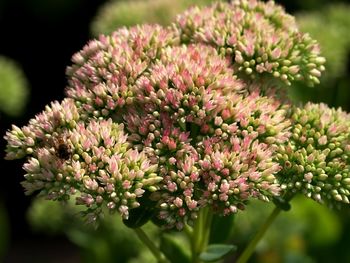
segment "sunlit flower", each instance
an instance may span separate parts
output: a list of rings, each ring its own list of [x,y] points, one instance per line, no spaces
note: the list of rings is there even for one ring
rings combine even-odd
[[[317,104],[307,103],[304,108],[294,108],[292,116],[292,136],[286,145],[280,145],[279,149],[278,160],[283,168],[278,175],[281,186],[287,198],[295,193],[300,192],[313,199],[319,202],[325,202],[335,206],[339,206],[340,202],[349,203],[350,187],[350,140],[349,136],[350,132],[350,115],[339,109],[330,108],[324,104]]]
[[[296,80],[301,80],[312,86],[319,83],[319,78],[324,68],[325,59],[319,55],[319,48],[317,42],[308,35],[300,32],[293,17],[285,13],[282,7],[271,1],[265,2],[254,0],[237,0],[230,3],[219,2],[204,8],[193,7],[177,17],[174,27],[183,43],[204,43],[213,46],[222,54],[229,56],[235,68],[240,72],[240,76],[247,79],[259,79],[267,73],[268,78],[276,78],[289,85]]]
[[[118,211],[126,220],[129,214],[128,210],[140,206],[138,200],[146,190],[155,191],[162,180],[155,172],[157,168],[157,164],[151,164],[144,152],[140,152],[130,148],[123,130],[123,125],[118,125],[110,120],[92,121],[87,125],[81,122],[77,124],[74,129],[68,130],[58,136],[64,137],[61,143],[71,151],[69,157],[65,159],[60,158],[57,153],[60,149],[44,143],[38,146],[34,157],[30,157],[24,165],[24,169],[27,173],[22,184],[25,188],[27,195],[37,191],[48,199],[59,200],[66,200],[72,196],[76,197],[76,203],[87,206],[89,212],[98,214],[105,205],[111,212]]]

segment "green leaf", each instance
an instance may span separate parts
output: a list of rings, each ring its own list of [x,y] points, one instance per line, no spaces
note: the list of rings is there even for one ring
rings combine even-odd
[[[169,260],[173,263],[189,263],[190,261],[190,255],[186,252],[185,247],[180,245],[180,242],[176,242],[174,238],[173,239],[170,235],[164,234],[163,233],[160,243],[160,249]]]
[[[234,220],[235,214],[231,214],[226,216],[223,216],[215,214],[212,221],[210,233],[210,238],[209,243],[223,243],[227,241],[230,237],[231,236],[234,225]]]
[[[153,209],[149,209],[148,207],[137,207],[139,208],[131,209],[129,212],[129,217],[127,220],[123,220],[123,222],[127,227],[132,228],[138,228],[142,226],[148,222],[153,215]]]
[[[222,259],[227,255],[230,253],[234,252],[237,248],[237,247],[233,245],[221,244],[212,244],[207,247],[206,251],[202,252],[199,257],[200,257],[201,260],[207,262],[211,262],[216,261]]]
[[[142,226],[148,222],[153,216],[154,218],[154,209],[155,205],[153,201],[152,200],[151,202],[149,197],[151,193],[147,191],[146,191],[140,199],[140,203],[144,204],[143,205],[137,208],[131,209],[129,212],[129,217],[127,220],[123,220],[123,222],[127,227],[132,228],[138,228]]]

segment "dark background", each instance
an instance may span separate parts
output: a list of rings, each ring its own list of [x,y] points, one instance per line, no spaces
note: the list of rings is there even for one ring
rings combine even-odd
[[[0,0],[0,54],[14,59],[21,65],[30,85],[30,99],[24,114],[19,118],[13,119],[1,113],[0,118],[0,136],[3,136],[13,122],[20,127],[26,124],[34,115],[43,110],[45,105],[54,100],[61,100],[64,96],[64,88],[66,84],[65,69],[70,63],[70,59],[73,54],[81,49],[90,38],[89,25],[99,6],[103,4],[104,0]],[[74,246],[63,237],[49,237],[32,232],[26,221],[26,210],[31,201],[31,197],[26,197],[20,184],[23,178],[22,161],[3,161],[4,151],[0,150],[0,202],[4,199],[4,204],[7,211],[10,224],[10,243],[5,262],[79,262],[79,255]],[[310,5],[297,1],[277,1],[286,7],[287,11],[292,13],[302,8],[311,10],[315,5],[315,1],[305,1]],[[5,141],[0,139],[0,149],[5,148]],[[320,5],[328,1],[317,1]]]
[[[64,95],[64,88],[66,84],[65,71],[66,66],[70,64],[70,57],[81,48],[90,39],[89,25],[98,7],[105,1],[101,0],[86,1],[77,0],[0,0],[0,54],[13,59],[21,66],[28,80],[30,87],[30,98],[24,114],[19,118],[15,119],[2,114],[0,118],[0,150],[0,200],[4,200],[10,223],[10,245],[6,262],[41,262],[67,262],[78,262],[78,257],[73,246],[63,238],[51,238],[33,233],[26,222],[26,210],[32,199],[24,195],[20,182],[23,178],[22,161],[3,161],[5,142],[2,137],[13,122],[20,127],[26,124],[30,118],[44,109],[45,105],[54,100],[61,100]]]

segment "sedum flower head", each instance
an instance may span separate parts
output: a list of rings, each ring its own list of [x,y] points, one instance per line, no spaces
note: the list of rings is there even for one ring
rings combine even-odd
[[[276,78],[288,85],[297,80],[303,81],[312,86],[319,83],[319,78],[324,68],[325,59],[319,55],[319,48],[316,41],[311,38],[308,34],[304,34],[299,31],[293,17],[285,13],[282,7],[270,0],[266,3],[255,0],[237,0],[230,3],[216,3],[211,6],[202,8],[194,7],[186,11],[178,17],[174,27],[183,43],[203,43],[214,46],[220,53],[230,57],[241,77],[251,79],[255,79],[265,75],[271,78]]]
[[[105,206],[112,212],[117,211],[127,220],[131,209],[151,205],[154,216],[166,227],[182,228],[185,222],[195,219],[200,208],[209,206],[220,214],[229,214],[243,208],[248,198],[257,198],[267,201],[273,196],[278,195],[280,190],[275,177],[281,166],[272,158],[277,144],[285,142],[289,136],[289,122],[286,118],[286,108],[274,99],[261,96],[256,86],[251,93],[247,84],[237,78],[236,73],[229,60],[219,55],[214,47],[200,44],[194,45],[179,45],[172,33],[158,26],[145,26],[119,30],[111,36],[101,36],[99,40],[92,41],[73,57],[73,65],[67,69],[69,84],[67,90],[68,97],[60,103],[54,102],[22,128],[15,127],[6,134],[8,159],[27,157],[24,167],[26,172],[24,186],[28,194],[38,191],[49,199],[67,200],[71,195],[76,198],[77,204],[86,205],[90,220],[94,221]]]
[[[53,132],[60,133],[65,130],[74,128],[81,117],[76,106],[75,105],[73,100],[69,99],[65,99],[60,103],[56,101],[52,102],[50,106],[46,106],[45,110],[29,121],[29,124],[21,128],[13,125],[11,130],[7,132],[4,138],[8,141],[7,149],[6,150],[7,154],[5,158],[10,160],[23,158],[34,154],[40,146],[48,140]]]
[[[276,99],[270,86],[259,76],[260,81],[247,81],[247,75],[258,78],[259,74],[277,77],[288,83],[299,78],[316,84],[317,78],[311,77],[323,70],[323,59],[319,57],[315,42],[299,32],[292,18],[272,2],[242,1],[219,3],[201,10],[194,8],[179,17],[174,31],[155,25],[147,25],[120,29],[109,36],[102,36],[90,42],[72,58],[73,64],[67,68],[68,81],[67,96],[61,103],[54,102],[22,128],[14,127],[4,136],[8,142],[6,159],[26,158],[24,186],[28,194],[38,192],[49,199],[62,200],[74,197],[77,203],[86,207],[89,221],[96,221],[101,210],[118,211],[125,220],[133,216],[132,209],[141,208],[160,224],[168,228],[183,228],[184,224],[195,219],[200,208],[208,207],[222,216],[243,209],[250,197],[267,201],[291,188],[292,193],[299,190],[319,201],[326,199],[347,202],[347,186],[348,118],[346,114],[320,105],[309,104],[303,108],[294,107],[292,117],[288,117],[291,106]]]
[[[138,79],[134,88],[135,100],[123,117],[126,129],[130,132],[129,138],[134,147],[145,150],[153,162],[158,163],[159,173],[164,179],[162,188],[150,197],[157,202],[159,209],[158,218],[165,221],[166,226],[182,228],[184,222],[195,218],[199,208],[208,205],[213,207],[215,211],[221,214],[229,214],[237,211],[237,207],[243,208],[245,202],[251,197],[266,200],[280,192],[274,176],[279,170],[279,165],[270,158],[277,142],[283,142],[288,138],[289,121],[285,119],[286,112],[277,101],[259,96],[257,92],[248,94],[242,81],[237,80],[229,61],[220,57],[212,47],[199,45],[183,46],[165,48],[159,60],[152,64],[146,74]]]
[[[287,196],[299,192],[319,202],[326,202],[333,206],[339,206],[340,203],[349,203],[350,185],[350,136],[350,115],[339,109],[330,108],[324,104],[318,104],[308,103],[302,108],[293,108],[292,118],[292,135],[288,143],[279,147],[278,160],[283,168],[278,175],[279,180]]]
[[[72,59],[74,64],[67,68],[68,81],[69,81],[66,92],[68,97],[72,98],[82,110],[85,117],[106,117],[117,109],[124,107],[124,105],[133,103],[134,93],[133,95],[132,88],[138,78],[147,71],[150,64],[160,57],[161,50],[166,46],[175,44],[177,41],[173,34],[169,31],[164,29],[160,26],[145,25],[134,27],[129,30],[125,28],[120,29],[109,36],[101,35],[98,40],[91,41],[79,52],[74,55]]]
[[[35,142],[32,146],[33,151],[22,168],[26,171],[25,180],[22,184],[26,190],[26,194],[37,192],[48,199],[57,200],[67,200],[72,196],[76,197],[76,203],[87,206],[89,214],[94,219],[105,206],[112,212],[118,211],[127,220],[129,213],[129,209],[135,208],[140,205],[137,200],[147,190],[157,190],[157,184],[163,179],[154,173],[157,168],[157,164],[151,164],[145,153],[130,148],[125,134],[123,125],[114,123],[111,119],[98,121],[93,120],[87,124],[79,121],[73,129],[62,129],[60,133],[45,133],[47,140],[39,142]]]

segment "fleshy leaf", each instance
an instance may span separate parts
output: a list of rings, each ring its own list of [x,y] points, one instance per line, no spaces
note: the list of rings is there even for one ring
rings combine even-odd
[[[206,262],[211,262],[219,260],[223,258],[230,253],[234,252],[237,248],[237,247],[233,245],[221,244],[212,244],[207,247],[206,251],[202,252],[200,255],[200,259]]]
[[[235,214],[229,214],[231,215],[224,216],[218,215],[214,215],[211,227],[210,239],[209,243],[218,243],[227,241],[229,239],[231,232],[232,234],[232,229],[234,225],[234,220]]]
[[[189,255],[181,245],[168,235],[164,234],[161,239],[160,246],[161,251],[162,251],[169,260],[173,263],[189,263],[190,259]]]

